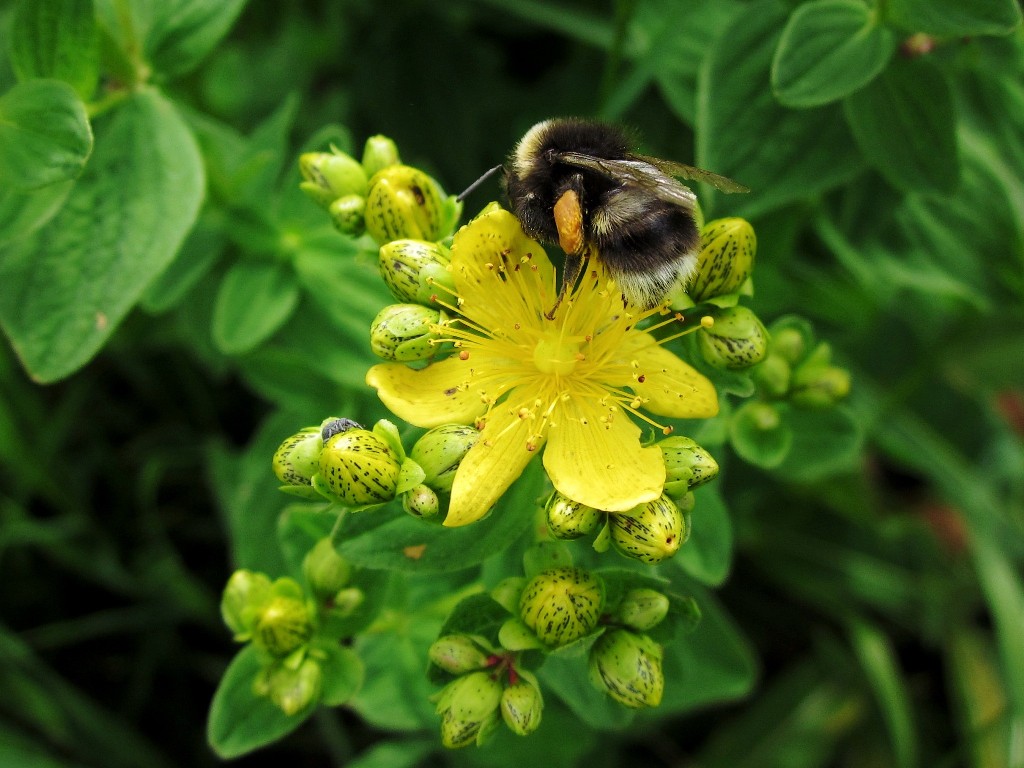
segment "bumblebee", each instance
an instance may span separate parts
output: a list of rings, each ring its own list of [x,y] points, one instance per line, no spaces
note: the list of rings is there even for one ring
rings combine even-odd
[[[547,120],[534,125],[518,142],[506,164],[490,170],[480,181],[504,168],[504,186],[511,209],[527,234],[543,243],[560,245],[566,256],[559,298],[546,317],[552,318],[566,292],[575,284],[589,257],[598,260],[618,284],[626,301],[646,309],[654,306],[679,284],[685,285],[696,267],[700,238],[694,215],[696,195],[676,178],[707,182],[724,192],[748,192],[747,187],[709,171],[631,152],[628,134],[619,127],[595,121],[569,118]],[[477,182],[459,197],[464,198],[481,182]]]

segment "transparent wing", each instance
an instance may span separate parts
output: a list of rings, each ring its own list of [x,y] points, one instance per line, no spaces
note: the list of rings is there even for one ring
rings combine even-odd
[[[586,154],[566,151],[556,153],[557,161],[599,173],[620,184],[640,186],[649,191],[660,199],[692,210],[696,197],[694,193],[658,166],[646,159],[610,159],[600,158]]]
[[[750,191],[748,187],[733,180],[707,170],[684,164],[652,157],[637,155],[633,155],[638,160],[646,162],[658,168],[664,173],[671,176],[710,184],[721,191],[728,193],[746,193]]]

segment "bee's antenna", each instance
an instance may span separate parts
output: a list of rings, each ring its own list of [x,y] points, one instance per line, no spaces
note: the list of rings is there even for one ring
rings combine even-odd
[[[479,178],[460,194],[456,198],[457,202],[461,202],[467,197],[487,180],[498,172],[504,168],[501,164],[488,170]]]

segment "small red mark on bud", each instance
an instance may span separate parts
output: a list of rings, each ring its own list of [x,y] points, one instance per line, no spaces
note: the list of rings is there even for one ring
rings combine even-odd
[[[643,383],[647,380],[645,374],[640,374],[637,378],[637,382],[639,383]]]

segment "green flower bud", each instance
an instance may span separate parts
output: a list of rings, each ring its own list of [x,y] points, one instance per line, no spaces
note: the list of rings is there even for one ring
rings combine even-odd
[[[654,707],[661,703],[664,686],[662,664],[663,648],[646,636],[623,629],[613,629],[598,638],[591,650],[589,660],[589,670],[592,683],[617,701],[630,708]]]
[[[250,636],[254,625],[261,611],[272,595],[272,585],[270,579],[264,574],[246,570],[236,570],[229,579],[223,593],[221,603],[221,612],[224,622],[235,635],[235,639],[240,641],[247,640]]]
[[[507,651],[516,651],[543,649],[544,644],[531,629],[518,618],[513,617],[505,621],[499,629],[498,638],[499,645]]]
[[[454,292],[454,278],[448,267],[450,262],[450,250],[438,243],[407,239],[385,243],[379,250],[379,267],[381,276],[391,292],[399,301],[430,305],[432,296],[439,293],[442,298],[449,298]]]
[[[300,183],[300,188],[322,207],[327,208],[336,200],[347,195],[364,196],[368,189],[368,177],[361,164],[348,155],[332,147],[332,152],[312,152],[302,154],[299,159],[300,172],[304,181]]]
[[[401,163],[398,150],[394,141],[384,135],[377,135],[369,137],[365,144],[362,159],[362,165],[368,178],[372,178],[376,173],[386,167]]]
[[[771,348],[772,352],[778,354],[790,365],[794,365],[802,359],[806,353],[807,343],[803,333],[795,327],[783,327],[772,331]]]
[[[490,592],[490,596],[510,613],[518,613],[519,600],[527,581],[524,577],[507,577],[497,584]]]
[[[667,615],[670,605],[669,599],[663,594],[653,589],[645,588],[633,588],[626,593],[615,612],[614,617],[618,622],[638,631],[645,631],[651,629],[660,623]]]
[[[551,535],[557,539],[566,540],[573,540],[592,532],[602,520],[602,515],[600,511],[572,500],[555,490],[548,499],[545,508],[548,529]]]
[[[322,688],[322,670],[318,662],[307,657],[295,669],[285,663],[275,663],[266,668],[255,682],[254,689],[257,694],[268,698],[288,716],[297,714],[319,699]]]
[[[450,492],[455,475],[462,460],[479,439],[480,431],[469,425],[450,424],[436,427],[428,431],[415,443],[410,452],[410,458],[422,467],[426,475],[423,482],[437,492]]]
[[[483,669],[487,664],[488,656],[470,636],[465,634],[455,634],[441,637],[431,645],[428,654],[431,662],[448,672],[459,675],[476,670]]]
[[[811,408],[829,408],[850,394],[850,375],[847,370],[834,366],[826,366],[805,371],[798,371],[794,373],[793,390],[789,398],[795,405]]]
[[[365,230],[366,199],[362,195],[349,194],[341,197],[331,202],[328,207],[328,212],[336,229],[343,234],[354,237],[362,235]]]
[[[373,352],[384,360],[407,362],[425,360],[433,356],[437,350],[436,341],[440,335],[434,330],[444,318],[444,314],[438,310],[415,304],[393,304],[382,309],[372,321],[370,331],[370,344]]]
[[[340,556],[329,538],[324,538],[319,541],[306,555],[303,561],[303,572],[307,583],[315,595],[321,599],[332,598],[350,579],[352,572],[351,566],[344,558]]]
[[[751,310],[743,306],[735,306],[723,310],[715,317],[713,325],[707,328],[702,328],[697,332],[699,348],[706,362],[715,367],[726,369],[741,369],[749,367],[761,361],[765,355],[768,343],[768,333],[762,323]]]
[[[387,502],[394,498],[400,471],[400,466],[396,452],[374,433],[359,427],[335,435],[325,442],[319,458],[319,477],[330,492],[347,504],[358,506]]]
[[[521,736],[529,735],[539,727],[542,718],[543,702],[542,694],[536,682],[529,679],[525,676],[525,672],[520,672],[521,676],[519,680],[505,688],[501,695],[500,708],[502,717],[505,723],[512,732]]]
[[[673,496],[679,496],[715,478],[719,471],[719,466],[709,452],[687,436],[671,436],[657,443],[662,452],[666,470],[665,492]]]
[[[279,481],[285,485],[300,486],[309,486],[312,476],[316,473],[319,454],[323,444],[319,427],[307,427],[288,438],[277,448],[272,460],[272,468]]]
[[[612,543],[621,554],[648,564],[656,564],[674,555],[689,536],[689,531],[684,516],[672,500],[663,494],[660,498],[637,507],[624,514],[609,514],[610,532]]]
[[[687,292],[695,303],[735,291],[746,281],[752,271],[756,248],[756,237],[752,226],[742,218],[724,218],[709,222],[701,229],[701,250],[699,254],[696,275]]]
[[[414,517],[421,519],[431,519],[437,516],[440,510],[440,500],[436,492],[424,484],[419,484],[401,495],[403,511]]]
[[[449,683],[440,693],[436,713],[441,715],[441,735],[443,745],[448,748],[458,748],[467,746],[477,740],[498,717],[502,688],[487,672],[480,671],[469,673]]]
[[[253,642],[273,656],[279,658],[286,657],[307,643],[313,633],[313,621],[308,607],[304,599],[279,595],[270,599],[259,613],[253,632]]]
[[[443,207],[444,201],[436,182],[421,170],[403,165],[391,165],[377,172],[370,181],[365,219],[367,231],[381,245],[395,240],[407,238],[430,241],[437,241],[444,236],[443,226],[447,215]]]
[[[791,366],[783,356],[774,351],[775,347],[774,342],[769,349],[773,350],[756,366],[751,371],[754,380],[764,393],[771,397],[778,398],[784,396],[789,389],[791,376]]]
[[[604,586],[599,577],[584,570],[570,567],[564,567],[545,571],[539,574],[528,583],[521,594],[519,605],[520,618],[544,644],[550,647],[561,647],[589,634],[596,628],[604,602]]]
[[[357,587],[348,587],[338,591],[330,600],[329,607],[333,614],[343,617],[351,614],[365,601],[365,593]]]

